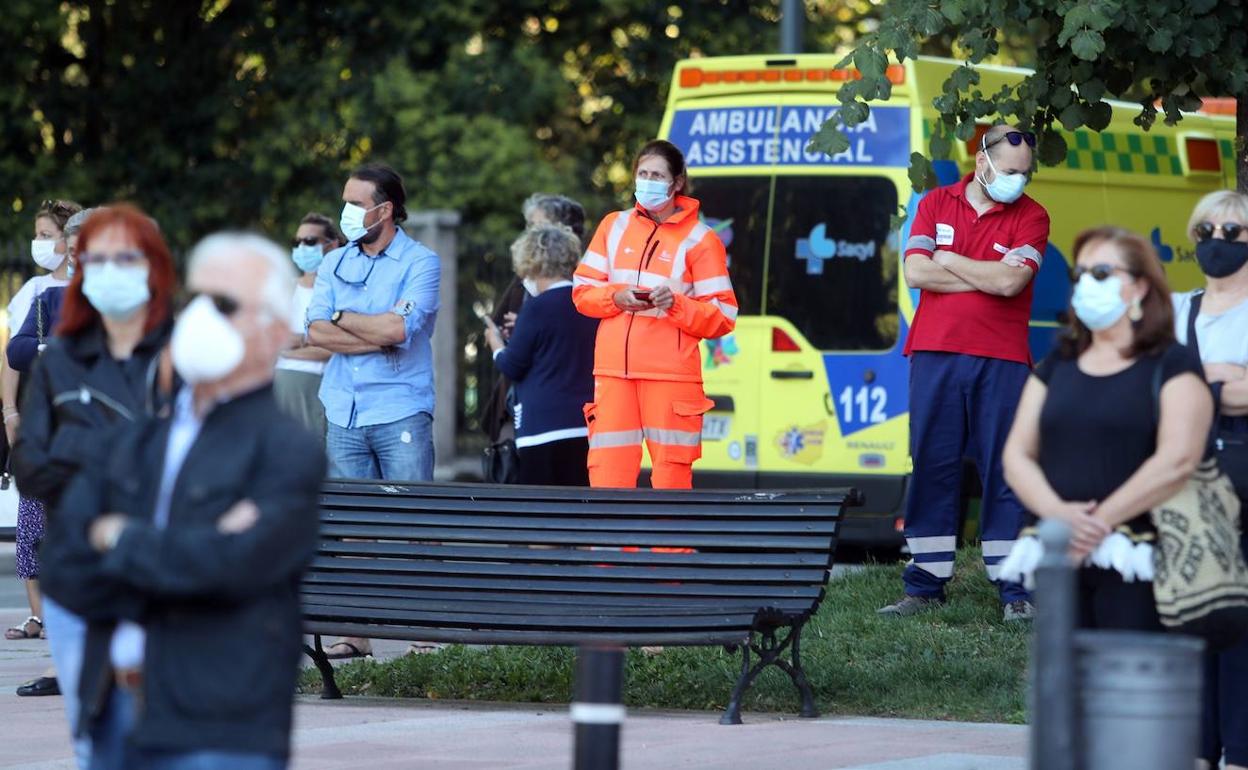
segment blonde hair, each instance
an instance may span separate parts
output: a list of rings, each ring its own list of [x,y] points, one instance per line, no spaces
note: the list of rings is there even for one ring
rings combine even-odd
[[[1248,195],[1234,190],[1220,190],[1205,195],[1196,205],[1188,222],[1186,233],[1191,241],[1196,241],[1195,230],[1196,226],[1207,221],[1216,224],[1223,224],[1214,220],[1229,214],[1241,224],[1248,225]]]
[[[528,228],[511,246],[513,265],[516,274],[522,278],[571,278],[579,262],[581,245],[580,240],[569,227],[557,224],[543,224]]]

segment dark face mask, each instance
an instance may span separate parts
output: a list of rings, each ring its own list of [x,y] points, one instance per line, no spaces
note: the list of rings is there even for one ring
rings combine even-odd
[[[1214,278],[1221,278],[1229,276],[1241,269],[1248,261],[1248,243],[1213,238],[1196,243],[1196,254],[1197,260],[1203,272],[1208,276]]]

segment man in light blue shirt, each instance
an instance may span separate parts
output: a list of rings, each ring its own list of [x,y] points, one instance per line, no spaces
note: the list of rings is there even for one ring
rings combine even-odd
[[[370,164],[355,170],[344,187],[341,226],[349,244],[328,254],[320,265],[307,315],[309,343],[330,350],[333,354],[324,373],[320,393],[328,423],[327,446],[331,477],[400,481],[431,481],[434,464],[432,425],[434,406],[434,378],[431,342],[439,301],[440,261],[435,253],[406,235],[399,225],[406,219],[406,195],[400,175],[384,165]]]

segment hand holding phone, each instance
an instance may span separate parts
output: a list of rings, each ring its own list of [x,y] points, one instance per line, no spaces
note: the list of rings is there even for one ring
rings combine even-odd
[[[652,291],[648,289],[633,289],[633,296],[639,301],[648,303],[651,302]]]

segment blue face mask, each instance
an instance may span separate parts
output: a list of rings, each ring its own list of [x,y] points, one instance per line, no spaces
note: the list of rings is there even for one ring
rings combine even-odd
[[[989,197],[1002,204],[1011,204],[1021,197],[1028,181],[1025,173],[1003,174],[998,171],[992,161],[991,155],[985,150],[985,154],[989,167],[994,172],[994,178],[991,183],[980,181]]]
[[[124,319],[129,317],[151,299],[148,281],[149,270],[146,265],[121,267],[111,262],[84,266],[82,291],[93,307],[103,316],[114,319]]]
[[[669,183],[658,180],[652,180],[637,178],[635,182],[635,197],[638,203],[649,211],[657,211],[667,205],[673,197],[669,190]]]
[[[323,259],[324,253],[320,245],[311,245],[301,244],[292,249],[292,259],[300,271],[307,273],[316,271]]]
[[[1072,298],[1072,307],[1079,320],[1091,331],[1099,331],[1109,328],[1119,321],[1128,310],[1128,306],[1121,296],[1123,284],[1121,278],[1115,275],[1099,281],[1090,273],[1084,273],[1076,284]]]

